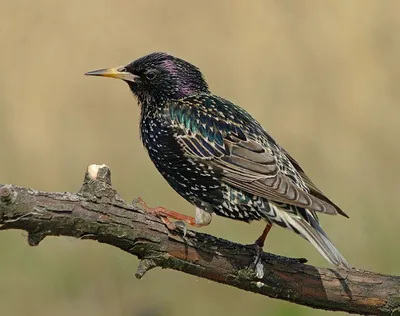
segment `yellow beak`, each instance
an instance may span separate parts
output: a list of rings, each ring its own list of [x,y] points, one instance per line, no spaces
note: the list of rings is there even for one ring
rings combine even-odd
[[[92,71],[85,73],[85,75],[92,76],[100,76],[113,78],[120,79],[126,81],[136,82],[135,81],[137,77],[138,79],[138,76],[131,73],[127,71],[125,67],[118,67],[116,68],[111,68],[103,69]]]

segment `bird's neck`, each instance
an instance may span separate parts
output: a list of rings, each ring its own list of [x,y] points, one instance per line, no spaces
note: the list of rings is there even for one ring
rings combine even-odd
[[[138,98],[139,103],[141,110],[141,120],[142,120],[147,117],[155,117],[158,115],[165,109],[167,101],[160,99],[158,99],[146,97],[147,98],[140,99],[142,98]]]
[[[165,95],[148,95],[150,94],[142,95],[137,95],[138,101],[141,108],[141,113],[142,117],[153,116],[163,112],[170,103],[188,97],[194,96],[202,93],[202,91],[183,90],[175,91],[175,94],[172,96],[165,97]]]
[[[141,111],[140,114],[140,121],[142,122],[146,119],[150,118],[154,118],[160,114],[164,106],[163,104],[159,104],[155,105],[156,104],[150,103],[145,102],[140,104]]]
[[[139,131],[141,140],[145,148],[146,148],[151,159],[156,165],[159,170],[160,167],[156,156],[160,154],[159,150],[161,145],[163,148],[164,153],[168,148],[167,144],[169,143],[170,131],[170,125],[167,120],[165,116],[165,105],[164,107],[160,104],[158,107],[153,104],[147,104],[145,103],[141,105],[140,126]]]

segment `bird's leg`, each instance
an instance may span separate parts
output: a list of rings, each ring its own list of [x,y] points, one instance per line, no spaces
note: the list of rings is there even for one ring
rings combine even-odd
[[[263,232],[257,240],[255,241],[254,246],[256,252],[256,256],[254,261],[251,267],[255,267],[259,261],[263,250],[263,247],[265,243],[265,241],[269,232],[272,227],[272,224],[268,222],[263,231]]]
[[[167,209],[163,207],[153,207],[155,208],[148,207],[146,203],[139,197],[136,202],[142,206],[144,210],[151,214],[159,217],[167,227],[171,230],[175,230],[177,226],[175,223],[170,221],[169,219],[174,219],[181,223],[184,227],[183,229],[185,234],[186,230],[185,223],[195,227],[200,227],[209,225],[211,221],[211,214],[200,209],[196,207],[196,216],[194,217],[189,216]]]
[[[260,236],[255,242],[255,244],[259,246],[262,249],[264,247],[265,241],[269,232],[272,227],[272,224],[268,223],[267,224],[264,229],[262,234]]]

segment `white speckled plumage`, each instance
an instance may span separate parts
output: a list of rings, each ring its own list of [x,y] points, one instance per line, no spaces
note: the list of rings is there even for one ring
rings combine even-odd
[[[316,213],[337,214],[348,216],[314,185],[296,161],[280,146],[273,139],[252,116],[240,107],[211,93],[199,69],[185,61],[164,53],[154,53],[139,59],[124,67],[136,80],[127,82],[138,100],[141,108],[140,132],[143,143],[156,167],[171,186],[183,197],[196,206],[196,220],[209,223],[211,219],[211,213],[241,221],[263,220],[290,229],[312,243],[329,262],[342,267],[349,268],[349,264],[329,240],[319,224]]]

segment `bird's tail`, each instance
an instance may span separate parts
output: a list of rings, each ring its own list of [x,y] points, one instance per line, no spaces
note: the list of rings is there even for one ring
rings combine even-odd
[[[288,228],[293,230],[311,243],[322,255],[326,260],[335,265],[347,269],[351,269],[351,267],[347,261],[337,249],[329,239],[325,233],[322,229],[318,222],[313,216],[309,216],[308,221],[307,221],[297,214],[286,212],[281,210],[277,212],[279,212],[279,216],[282,221],[279,224],[281,225],[284,221]]]

